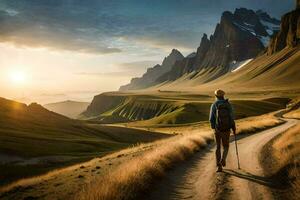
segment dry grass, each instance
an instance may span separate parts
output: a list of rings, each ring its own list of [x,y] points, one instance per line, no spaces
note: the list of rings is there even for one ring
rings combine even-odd
[[[284,117],[289,118],[300,119],[300,109],[295,109],[297,110],[294,110],[284,115]]]
[[[300,199],[300,124],[298,124],[298,125],[290,129],[281,136],[276,140],[274,142],[272,146],[273,148],[273,153],[275,158],[278,163],[274,169],[274,173],[279,173],[283,171],[287,172],[290,183],[292,187],[292,191],[288,193],[289,198],[292,199]]]
[[[177,133],[173,137],[149,143],[142,143],[100,158],[96,158],[88,162],[83,163],[66,168],[53,171],[45,175],[31,178],[27,178],[16,182],[8,186],[0,188],[0,193],[6,193],[5,199],[11,199],[16,197],[25,198],[19,192],[23,190],[24,194],[33,196],[40,195],[40,190],[43,190],[44,199],[52,199],[61,198],[70,199],[72,194],[76,194],[77,199],[131,199],[133,194],[138,194],[148,189],[151,184],[156,179],[166,174],[167,170],[175,164],[185,159],[191,155],[200,148],[204,147],[210,139],[212,141],[213,135],[207,122],[200,122],[202,123],[175,127],[152,129],[152,131],[162,132],[172,134]],[[250,133],[268,127],[274,126],[282,121],[270,114],[238,120],[237,119],[238,133]],[[93,170],[96,166],[101,165],[100,174],[90,173],[85,173],[84,178],[79,181],[78,176],[82,174],[81,165],[87,167],[83,170]],[[63,181],[63,185],[53,187],[58,181]],[[79,191],[82,187],[85,190]],[[114,165],[107,165],[111,163]]]
[[[199,129],[186,134],[181,134],[159,142],[156,148],[149,151],[125,163],[120,165],[117,169],[107,172],[106,175],[92,182],[88,185],[77,195],[75,199],[82,200],[120,200],[137,198],[139,194],[148,190],[150,185],[152,184],[154,180],[165,175],[168,169],[172,167],[176,163],[184,160],[190,156],[196,151],[205,146],[209,140],[213,138],[211,131],[207,133],[208,124],[204,125],[202,124],[201,134],[199,133]],[[274,126],[283,122],[271,114],[253,117],[237,121],[237,125],[239,129],[238,133],[248,133]]]
[[[119,200],[136,198],[140,191],[144,191],[148,189],[150,185],[156,178],[161,177],[165,174],[166,170],[173,166],[177,162],[184,160],[202,147],[206,145],[208,141],[212,139],[211,135],[189,134],[191,135],[180,136],[176,136],[166,142],[162,145],[152,150],[137,158],[133,159],[117,168],[116,170],[107,172],[107,175],[97,180],[86,187],[75,199],[86,199],[95,200],[93,199],[104,200]]]
[[[238,134],[242,134],[251,133],[259,131],[276,126],[277,125],[284,123],[284,121],[274,116],[274,113],[269,113],[271,114],[267,114],[255,117],[251,117],[239,120],[238,120],[237,124],[237,128]]]
[[[285,114],[284,115],[285,118],[300,119],[300,97],[296,97],[292,99],[287,106],[290,110],[291,111]]]

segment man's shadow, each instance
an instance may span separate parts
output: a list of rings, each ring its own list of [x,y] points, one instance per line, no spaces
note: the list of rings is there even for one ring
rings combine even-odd
[[[245,179],[258,184],[266,186],[271,188],[278,189],[284,189],[284,186],[276,181],[271,177],[265,177],[252,174],[248,172],[242,171],[237,171],[230,169],[223,169],[223,171],[226,175],[233,176],[243,179]]]

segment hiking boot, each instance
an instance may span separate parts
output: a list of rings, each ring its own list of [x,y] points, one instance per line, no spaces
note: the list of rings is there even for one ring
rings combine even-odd
[[[221,164],[224,168],[226,166],[226,162],[223,158],[221,161]]]
[[[222,172],[222,167],[223,166],[219,165],[216,172]]]

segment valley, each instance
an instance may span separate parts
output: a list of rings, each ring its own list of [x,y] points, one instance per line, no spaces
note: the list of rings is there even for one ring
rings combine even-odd
[[[47,110],[38,104],[33,104],[27,105],[6,99],[0,98],[0,166],[0,176],[2,180],[0,185],[4,185],[18,179],[41,174],[57,168],[88,160],[97,157],[102,156],[141,142],[148,142],[167,137],[165,135],[146,131],[89,124],[85,122],[71,119]]]
[[[149,184],[157,178],[151,176],[147,177],[148,170],[164,170],[160,173],[166,174],[168,168],[176,163],[186,159],[194,154],[193,152],[200,152],[213,141],[213,136],[210,130],[208,122],[199,122],[201,123],[187,124],[181,126],[159,127],[151,128],[151,131],[173,136],[150,143],[141,143],[136,146],[95,158],[89,161],[77,164],[64,168],[51,171],[43,175],[19,180],[0,188],[1,199],[21,198],[32,197],[45,199],[70,198],[84,187],[88,186],[91,191],[95,187],[100,191],[104,193],[100,195],[107,195],[101,188],[107,186],[111,192],[118,188],[113,187],[118,179],[114,179],[110,176],[124,177],[120,184],[126,184],[131,188],[135,188],[137,193],[141,189],[138,185]],[[246,118],[237,120],[238,134],[250,134],[282,124],[283,122],[272,113],[259,116]],[[157,162],[162,168],[147,168],[153,162]],[[131,179],[134,177],[139,177],[138,182],[129,184],[127,178]],[[159,160],[169,158],[172,160],[166,161],[167,166]],[[118,194],[122,196],[128,194],[120,191],[112,195]],[[92,196],[97,193],[90,191],[89,194]],[[105,180],[106,186],[101,183],[107,178],[110,180]],[[85,199],[87,193],[83,193]],[[98,179],[97,184],[93,182]],[[145,176],[138,173],[140,173],[147,175]],[[160,153],[160,156],[155,155]]]
[[[86,200],[103,199],[107,200],[152,199],[258,199],[294,198],[288,194],[299,192],[299,166],[300,72],[300,2],[297,0],[297,8],[283,15],[281,21],[261,10],[242,8],[223,12],[211,35],[204,33],[197,48],[185,56],[176,48],[163,58],[161,63],[147,69],[145,73],[120,86],[118,91],[106,92],[94,96],[91,102],[83,102],[67,100],[43,105],[36,103],[26,104],[0,97],[0,199],[69,199]],[[212,103],[216,100],[214,91],[221,88],[232,105],[237,128],[237,135],[240,152],[242,169],[236,169],[233,135],[230,139],[230,148],[227,166],[222,173],[215,173],[215,152],[214,133],[208,120]],[[91,73],[77,72],[72,75],[87,77],[91,80],[112,77],[113,72],[102,73],[95,71]],[[279,184],[283,177],[286,188]],[[121,76],[132,71],[123,70]],[[81,31],[92,30],[82,28]],[[156,28],[148,27],[150,31]],[[125,39],[120,37],[119,42]]]

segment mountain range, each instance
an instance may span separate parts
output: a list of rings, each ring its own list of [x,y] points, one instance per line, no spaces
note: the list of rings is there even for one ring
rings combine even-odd
[[[148,90],[195,90],[205,92],[210,92],[217,88],[222,88],[228,91],[237,93],[253,91],[273,91],[293,93],[296,91],[300,91],[300,70],[299,66],[300,60],[300,9],[298,8],[282,16],[280,28],[279,30],[271,39],[268,46],[250,59],[250,57],[244,57],[245,61],[236,60],[234,68],[224,66],[210,67],[183,74],[177,78],[172,80],[167,80],[159,85],[154,86]],[[219,72],[223,70],[223,75]],[[247,51],[248,46],[244,51]]]
[[[265,12],[260,10],[256,11],[244,8],[239,8],[233,12],[225,11],[222,15],[220,22],[216,26],[214,33],[208,38],[207,34],[203,35],[199,46],[196,52],[184,57],[181,54],[178,50],[172,50],[171,54],[165,58],[162,65],[157,65],[152,68],[149,68],[145,74],[139,78],[133,78],[128,85],[120,87],[120,91],[143,89],[151,86],[170,81],[173,81],[188,73],[197,72],[203,76],[203,83],[211,81],[235,69],[241,64],[255,57],[264,51],[270,40],[280,29],[280,20],[273,18]],[[166,59],[169,61],[167,65],[165,63]]]

